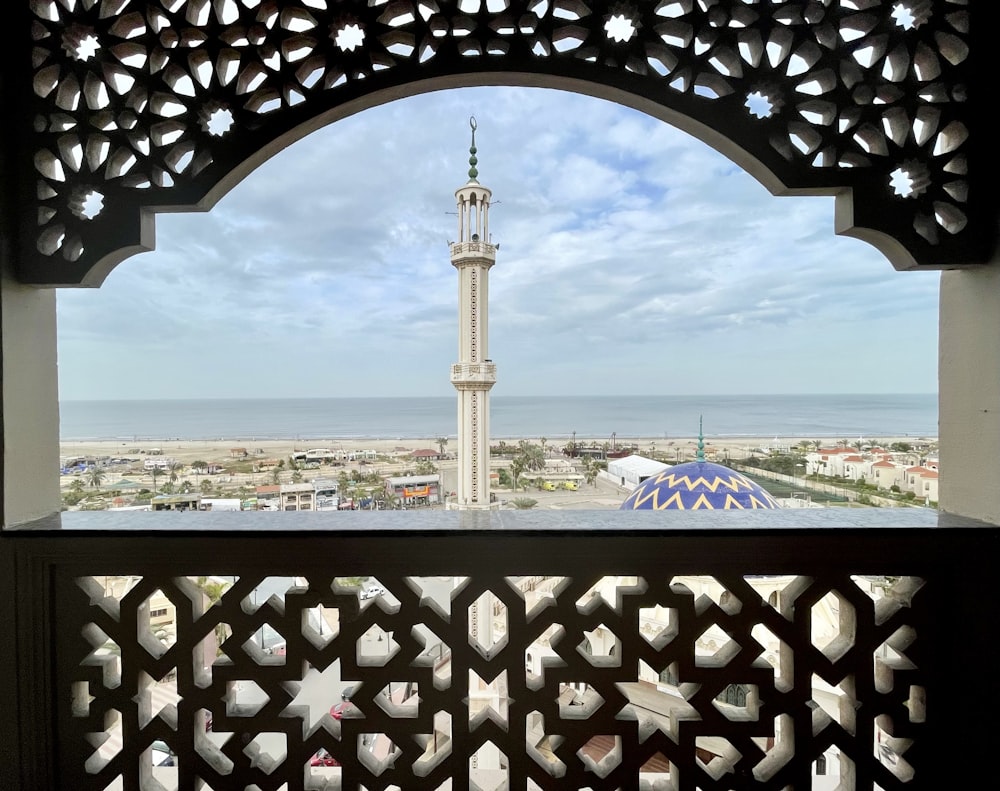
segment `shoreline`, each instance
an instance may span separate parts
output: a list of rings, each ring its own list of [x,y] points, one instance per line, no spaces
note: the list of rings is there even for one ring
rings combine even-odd
[[[289,436],[260,434],[204,437],[187,437],[140,435],[114,436],[89,436],[60,438],[59,445],[119,443],[123,445],[159,443],[198,443],[229,442],[234,443],[287,442],[308,443],[313,447],[316,443],[403,442],[426,441],[430,435],[424,434],[402,436],[378,435],[303,435]],[[704,434],[705,441],[736,441],[802,439],[810,441],[817,439],[835,442],[844,439],[855,441],[854,433],[828,433],[816,432],[811,434],[725,433]],[[860,438],[867,440],[937,442],[936,434],[867,432]],[[692,439],[686,436],[655,436],[650,434],[624,435],[616,433],[618,442],[627,444],[639,441],[674,442]],[[512,434],[491,436],[491,442],[516,442],[526,438],[537,443],[541,435]],[[610,440],[607,435],[582,434],[577,432],[576,442],[595,442],[601,444]],[[572,441],[574,434],[545,434],[547,444]],[[455,434],[443,435],[450,443],[458,439]]]
[[[180,438],[138,439],[120,438],[60,441],[61,458],[82,456],[137,457],[151,455],[149,451],[158,450],[163,455],[184,463],[199,460],[209,462],[244,461],[248,459],[284,458],[295,452],[318,448],[351,452],[372,450],[381,455],[403,457],[416,450],[427,449],[438,451],[437,437],[268,438],[243,437],[237,438],[186,439]],[[844,439],[854,443],[854,438],[841,435],[805,435],[772,437],[764,435],[713,435],[704,438],[707,455],[722,457],[726,453],[738,457],[749,454],[753,448],[793,448],[803,442],[824,440],[824,447],[838,447],[837,443]],[[693,452],[697,448],[698,437],[679,437],[636,436],[618,437],[614,447],[638,446],[636,452],[642,455],[657,454],[661,456],[677,451]],[[928,436],[877,436],[885,447],[895,442],[929,444],[937,444],[937,438]],[[546,436],[545,446],[550,456],[561,457],[563,448],[572,437]],[[521,439],[540,445],[540,436],[491,437],[492,446],[502,442],[514,445]],[[602,447],[609,442],[608,437],[576,436],[578,445]],[[449,437],[443,451],[451,458],[456,452],[456,438]],[[246,449],[246,457],[233,457],[233,449]]]

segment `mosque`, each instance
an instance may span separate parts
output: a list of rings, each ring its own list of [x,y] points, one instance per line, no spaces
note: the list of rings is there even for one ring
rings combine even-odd
[[[451,366],[451,381],[457,392],[458,440],[458,475],[456,500],[448,506],[463,510],[491,509],[499,506],[489,489],[490,454],[489,445],[490,391],[496,381],[496,367],[488,353],[488,289],[489,271],[495,263],[498,246],[493,244],[489,230],[489,211],[492,192],[478,181],[475,117],[470,118],[472,140],[470,149],[468,181],[456,191],[457,240],[449,243],[451,262],[459,275],[459,361]],[[781,507],[772,495],[737,471],[705,460],[703,430],[700,422],[698,449],[696,461],[670,467],[642,482],[621,505],[620,510],[684,510],[771,509]]]
[[[724,510],[773,509],[781,507],[775,498],[760,486],[739,472],[728,467],[705,460],[703,431],[700,421],[697,456],[695,461],[669,467],[639,484],[622,504],[619,510]]]

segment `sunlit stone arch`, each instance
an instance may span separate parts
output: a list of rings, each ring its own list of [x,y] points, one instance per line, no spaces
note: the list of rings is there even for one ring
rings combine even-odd
[[[476,85],[542,86],[618,101],[681,128],[728,156],[776,194],[836,194],[836,230],[874,243],[897,268],[951,268],[983,263],[990,251],[992,194],[975,186],[983,181],[967,94],[974,75],[967,41],[972,12],[963,0],[848,1],[664,0],[609,3],[578,0],[370,0],[369,4],[312,0],[30,0],[31,89],[22,93],[25,148],[21,150],[22,204],[18,277],[35,285],[98,285],[118,262],[152,246],[155,212],[207,209],[260,163],[314,129],[384,102],[433,90]]]

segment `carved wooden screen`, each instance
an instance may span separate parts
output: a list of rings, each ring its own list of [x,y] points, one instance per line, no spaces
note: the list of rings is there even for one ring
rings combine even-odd
[[[774,190],[839,195],[837,230],[864,238],[882,249],[898,268],[982,264],[993,249],[995,201],[984,144],[989,106],[969,100],[976,87],[991,96],[969,47],[975,12],[966,0],[642,0],[609,3],[580,0],[282,0],[27,0],[31,13],[17,15],[9,109],[20,129],[19,170],[23,188],[20,279],[35,284],[97,284],[123,257],[152,245],[152,210],[208,206],[259,159],[319,125],[388,99],[429,88],[479,84],[543,84],[618,99],[687,129],[724,151]]]
[[[908,789],[928,786],[928,766],[937,747],[928,729],[928,712],[934,711],[934,689],[935,588],[919,577],[817,570],[809,575],[686,574],[687,561],[671,561],[671,540],[578,535],[564,551],[558,539],[493,536],[488,538],[316,539],[312,556],[293,557],[272,537],[270,572],[240,552],[240,561],[184,558],[88,562],[90,575],[71,562],[57,576],[55,629],[58,768],[67,788],[88,789],[206,788],[211,789],[687,789]],[[542,565],[549,574],[511,574]],[[819,785],[818,765],[833,785]],[[630,554],[628,570],[613,558]],[[311,540],[295,538],[296,553]]]

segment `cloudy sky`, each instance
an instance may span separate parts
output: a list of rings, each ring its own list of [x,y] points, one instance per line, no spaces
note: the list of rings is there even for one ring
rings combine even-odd
[[[455,237],[454,190],[466,181],[470,114],[477,115],[480,180],[494,191],[490,230],[501,247],[490,281],[490,356],[498,363],[497,395],[631,394],[893,393],[936,391],[938,273],[897,273],[880,253],[865,243],[833,235],[833,198],[773,198],[755,180],[701,142],[638,112],[591,98],[540,89],[484,88],[440,92],[395,102],[328,126],[293,145],[257,169],[208,213],[159,216],[156,250],[121,263],[100,289],[59,291],[60,383],[62,399],[451,395],[447,368],[457,357],[457,280],[445,243]]]

